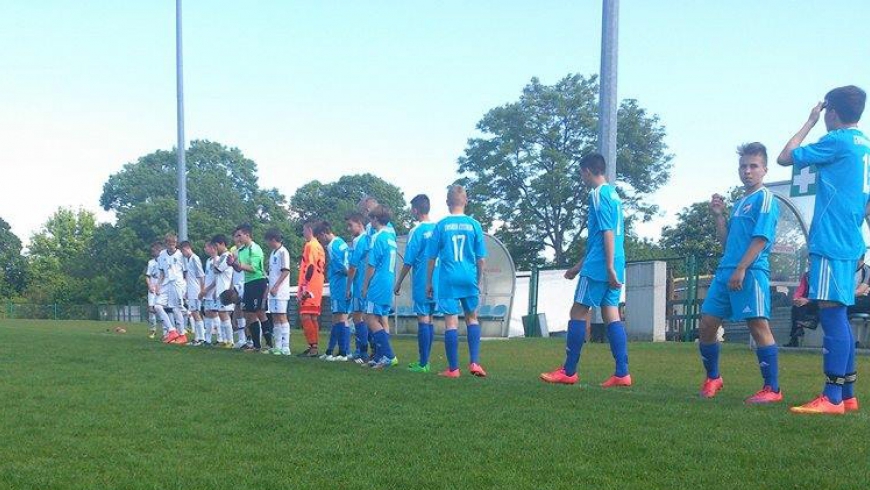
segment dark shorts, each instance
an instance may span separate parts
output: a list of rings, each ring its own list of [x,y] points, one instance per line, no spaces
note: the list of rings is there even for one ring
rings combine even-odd
[[[266,296],[268,285],[268,281],[264,278],[245,283],[244,288],[244,296],[242,308],[244,312],[248,312],[252,313],[266,310]]]

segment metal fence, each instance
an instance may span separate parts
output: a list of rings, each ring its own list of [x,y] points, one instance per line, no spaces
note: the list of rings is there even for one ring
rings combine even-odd
[[[7,303],[0,314],[0,319],[64,320],[114,321],[119,322],[144,322],[148,321],[147,306],[143,305],[70,305],[60,304],[44,305]]]

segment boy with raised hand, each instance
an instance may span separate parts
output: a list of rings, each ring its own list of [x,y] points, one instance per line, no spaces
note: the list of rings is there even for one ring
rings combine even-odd
[[[227,240],[224,235],[220,234],[213,236],[211,242],[217,255],[213,263],[215,277],[214,286],[214,296],[216,300],[217,313],[220,323],[219,329],[222,333],[223,343],[222,347],[227,348],[234,348],[232,315],[236,306],[236,302],[232,302],[225,304],[220,300],[226,291],[231,290],[236,291],[233,284],[234,270],[230,264],[232,260],[230,257],[232,256],[227,247]]]
[[[824,333],[823,364],[826,383],[822,394],[807,404],[791,408],[791,412],[805,414],[841,414],[859,409],[853,386],[856,380],[855,355],[855,341],[847,316],[847,307],[854,304],[854,268],[858,259],[866,252],[861,230],[870,191],[870,140],[856,127],[865,107],[866,93],[856,86],[834,88],[813,108],[807,121],[785,146],[777,160],[780,165],[802,167],[816,166],[816,195],[808,242],[810,258],[809,285],[809,298],[819,304],[818,316]],[[800,146],[820,118],[823,110],[827,134],[814,144]]]
[[[447,200],[450,215],[440,220],[435,226],[427,247],[428,264],[427,275],[427,297],[437,299],[437,307],[445,316],[445,350],[449,367],[438,375],[450,378],[460,377],[458,346],[458,315],[464,312],[470,361],[469,370],[472,375],[483,378],[487,375],[480,362],[481,329],[477,317],[481,284],[487,252],[480,222],[464,214],[468,199],[464,186],[454,185],[449,188]],[[440,268],[436,298],[434,286],[436,260]]]
[[[275,344],[270,352],[276,355],[290,355],[290,327],[287,314],[290,297],[290,258],[289,253],[283,244],[283,237],[280,231],[276,229],[270,229],[265,234],[266,243],[272,251],[269,260],[269,300],[268,308],[271,314],[275,332]]]
[[[261,327],[266,318],[265,312],[266,306],[265,302],[268,290],[268,284],[264,271],[264,254],[262,248],[252,240],[252,230],[250,224],[242,224],[237,227],[234,234],[241,246],[237,253],[237,258],[231,264],[235,270],[244,272],[245,277],[244,290],[242,297],[242,307],[246,323],[246,327],[250,333],[252,345],[243,347],[243,350],[252,351],[261,351]]]
[[[333,317],[333,323],[326,352],[322,358],[328,361],[347,361],[349,354],[350,338],[351,330],[348,324],[348,315],[351,309],[347,296],[347,279],[349,263],[349,247],[345,241],[334,234],[329,223],[325,221],[321,221],[314,224],[313,231],[314,236],[326,250],[327,258],[327,279],[330,286],[331,306]],[[337,355],[333,357],[333,351],[337,348]]]
[[[368,362],[367,356],[369,343],[368,338],[369,332],[364,318],[365,310],[365,300],[362,294],[362,286],[364,281],[368,246],[367,245],[368,237],[365,232],[366,220],[360,212],[352,212],[346,218],[346,228],[353,238],[350,248],[348,272],[346,281],[345,294],[349,302],[356,336],[356,350],[354,354],[355,362],[362,364]]]
[[[184,331],[186,310],[183,305],[183,299],[185,295],[186,285],[185,275],[186,271],[185,260],[182,254],[177,248],[177,236],[173,233],[168,233],[165,238],[165,248],[158,257],[159,277],[160,288],[156,307],[158,314],[166,308],[172,309],[175,325],[167,324],[168,334],[164,337],[163,342],[182,345],[187,343],[187,338]]]
[[[593,152],[580,160],[580,178],[589,189],[588,234],[585,259],[564,273],[566,278],[572,281],[579,273],[580,277],[571,310],[566,342],[566,358],[563,366],[551,372],[541,374],[539,378],[550,383],[573,384],[578,381],[577,368],[586,335],[586,318],[591,308],[600,307],[603,320],[607,323],[607,334],[615,364],[615,374],[600,385],[606,388],[624,386],[630,386],[632,382],[628,367],[627,336],[619,314],[620,299],[625,269],[624,238],[624,225],[622,205],[615,188],[607,182],[605,174],[606,164],[604,156]]]
[[[148,294],[149,330],[148,339],[156,339],[156,332],[157,312],[155,308],[157,302],[159,286],[159,267],[157,262],[157,258],[163,249],[163,245],[157,241],[151,244],[151,259],[148,261],[145,272],[145,278]],[[168,323],[168,316],[164,325],[163,337],[168,333],[166,326]],[[167,314],[163,312],[164,317]]]
[[[371,244],[368,256],[365,278],[361,295],[366,298],[366,322],[371,333],[375,348],[375,354],[368,364],[371,368],[380,369],[397,365],[398,361],[391,347],[389,336],[389,314],[392,309],[397,251],[396,236],[386,227],[390,223],[391,215],[389,209],[379,205],[369,214],[375,233],[371,238]]]
[[[414,197],[411,201],[412,213],[419,224],[410,230],[404,257],[404,264],[395,285],[394,292],[396,296],[400,295],[402,283],[412,269],[412,298],[418,321],[418,361],[409,365],[409,370],[413,372],[426,373],[430,371],[429,361],[434,335],[434,328],[432,321],[436,305],[434,297],[438,294],[429,297],[426,290],[427,284],[428,265],[427,246],[432,236],[435,224],[429,220],[430,202],[428,196],[422,194]],[[433,283],[437,284],[437,279],[433,279]]]
[[[298,356],[302,357],[319,357],[318,347],[319,325],[325,278],[325,253],[323,247],[314,237],[311,223],[306,223],[303,227],[303,235],[305,242],[300,266],[298,282],[298,297],[300,318],[308,346],[309,347]]]
[[[200,299],[200,295],[204,287],[204,282],[205,274],[200,257],[193,252],[192,245],[189,241],[183,241],[180,246],[180,250],[185,260],[185,264],[187,271],[185,276],[186,280],[186,298],[190,321],[192,323],[194,332],[194,340],[191,346],[202,346],[205,342],[204,322],[200,312],[202,307],[202,303]]]
[[[745,321],[757,346],[756,353],[763,380],[763,389],[747,399],[746,404],[762,404],[780,402],[782,398],[778,378],[778,348],[769,326],[771,304],[769,278],[769,252],[774,241],[778,214],[778,204],[772,192],[764,187],[763,180],[767,172],[767,151],[762,143],[749,143],[738,148],[739,161],[738,172],[744,188],[744,196],[734,205],[730,223],[726,222],[724,198],[716,193],[711,199],[711,211],[716,218],[717,234],[724,247],[724,253],[701,309],[702,314],[699,332],[699,348],[706,375],[699,396],[712,399],[724,384],[719,372],[719,356],[720,346],[717,335],[723,320]]]

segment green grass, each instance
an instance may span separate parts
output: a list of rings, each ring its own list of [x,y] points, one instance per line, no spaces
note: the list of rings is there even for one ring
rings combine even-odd
[[[134,326],[126,336],[107,332],[108,323],[0,321],[0,488],[138,488],[147,489],[258,488],[476,489],[513,488],[865,488],[870,478],[870,409],[838,418],[790,415],[785,406],[745,407],[741,400],[760,387],[754,355],[744,346],[725,346],[722,369],[727,384],[716,400],[700,400],[695,396],[703,374],[694,344],[631,344],[630,351],[635,387],[607,392],[597,387],[613,366],[607,344],[586,345],[581,366],[582,386],[549,386],[535,378],[560,363],[565,345],[557,338],[485,342],[482,355],[491,378],[448,380],[398,369],[375,373],[355,365],[164,345],[145,339],[143,327]],[[815,395],[822,384],[818,353],[783,353],[780,361],[787,402],[805,402]],[[402,366],[415,358],[416,341],[409,338],[395,341]],[[859,394],[869,403],[867,358],[860,358]],[[434,345],[434,367],[444,367],[443,344]],[[294,348],[301,346],[301,334],[293,331]]]

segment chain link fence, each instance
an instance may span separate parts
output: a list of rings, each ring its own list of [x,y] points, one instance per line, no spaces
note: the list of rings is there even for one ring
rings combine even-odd
[[[0,319],[62,320],[114,321],[119,322],[147,322],[148,318],[147,306],[143,305],[69,305],[59,304],[47,305],[7,303],[0,313]]]

